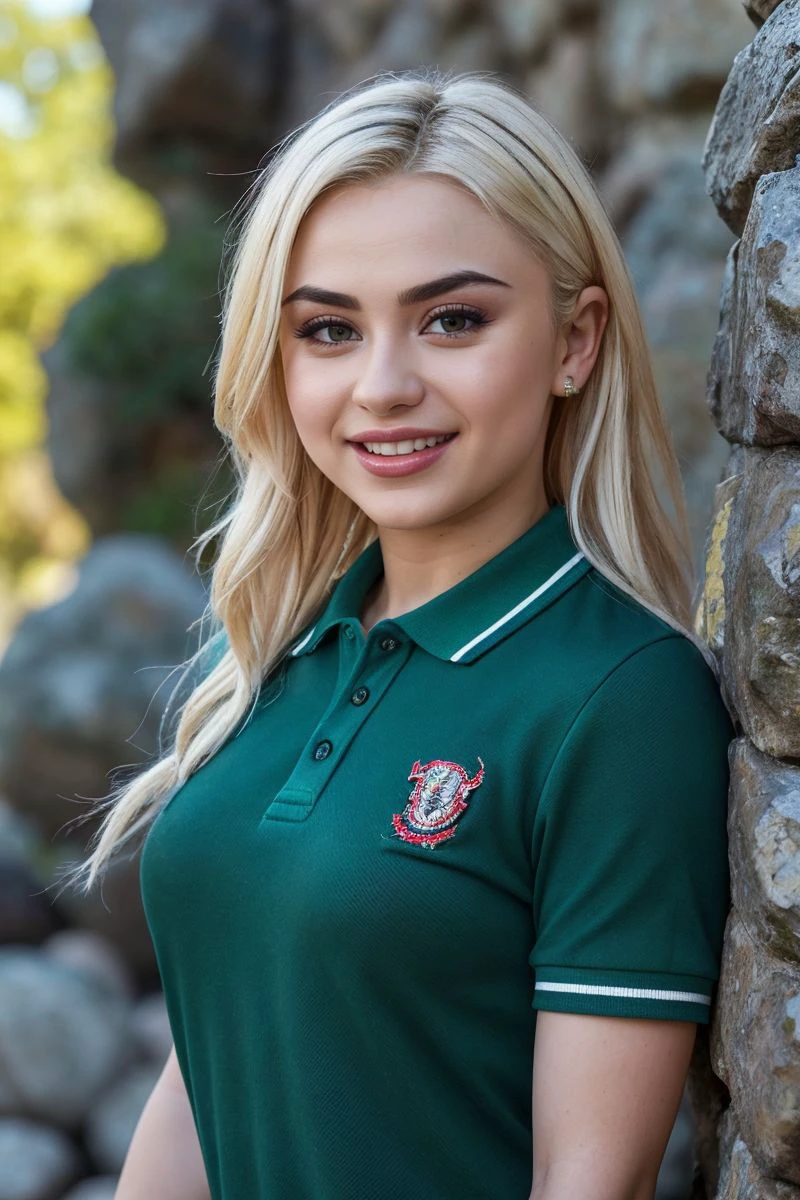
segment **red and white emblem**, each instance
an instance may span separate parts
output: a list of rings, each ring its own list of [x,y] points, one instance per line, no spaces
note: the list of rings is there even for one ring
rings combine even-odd
[[[394,814],[392,820],[395,833],[405,841],[431,848],[452,836],[456,830],[456,823],[468,805],[467,795],[479,786],[484,776],[484,763],[478,758],[480,769],[471,779],[459,764],[444,760],[433,760],[423,766],[417,759],[408,778],[417,781],[403,812]]]

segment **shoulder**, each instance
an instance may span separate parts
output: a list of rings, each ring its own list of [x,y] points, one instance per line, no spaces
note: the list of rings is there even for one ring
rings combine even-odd
[[[736,731],[712,671],[697,646],[685,636],[673,632],[636,647],[612,667],[579,706],[552,763],[546,791],[573,795],[577,784],[607,811],[618,806],[624,799],[638,807],[640,797],[669,796],[669,804],[676,812],[683,803],[694,804],[702,793],[724,795],[727,790],[729,748]]]
[[[671,691],[711,693],[720,696],[716,672],[696,641],[682,631],[676,629],[635,598],[628,595],[593,567],[586,577],[586,584],[593,598],[592,603],[599,639],[606,651],[605,672],[597,681],[597,691],[616,675],[629,687],[635,686],[667,688]]]
[[[538,616],[525,631],[517,651],[517,660],[531,658],[547,675],[554,700],[568,724],[588,705],[622,693],[631,704],[643,701],[657,702],[670,696],[714,697],[712,704],[723,704],[712,659],[691,637],[673,627],[636,598],[623,591],[592,566],[556,602]]]
[[[553,767],[578,757],[596,767],[602,759],[618,764],[639,761],[651,771],[671,768],[676,755],[685,760],[697,757],[725,758],[735,730],[714,670],[695,641],[674,628],[592,568],[583,578],[573,603],[571,643],[565,647],[564,673],[573,703]]]
[[[654,641],[662,637],[676,634],[676,630],[639,600],[619,587],[592,565],[583,578],[583,601],[591,610],[593,618],[614,649],[620,652]]]

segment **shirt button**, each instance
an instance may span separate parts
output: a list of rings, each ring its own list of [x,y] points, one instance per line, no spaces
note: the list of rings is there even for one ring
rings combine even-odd
[[[328,757],[332,750],[332,743],[328,740],[322,740],[315,746],[313,753],[313,758],[317,761],[323,761]]]
[[[384,637],[380,643],[380,648],[385,651],[392,651],[396,649],[399,643],[392,637]]]
[[[370,695],[369,690],[365,687],[361,686],[356,689],[351,696],[351,703],[357,706],[364,704]]]

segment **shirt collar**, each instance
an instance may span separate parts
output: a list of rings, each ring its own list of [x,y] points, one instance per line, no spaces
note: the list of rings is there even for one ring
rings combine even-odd
[[[388,633],[393,625],[426,651],[445,660],[462,663],[473,661],[542,611],[578,580],[592,566],[572,540],[565,505],[556,503],[523,534],[462,581],[412,611],[378,623]],[[338,581],[319,619],[290,652],[295,656],[312,653],[332,628],[342,623],[357,626],[367,593],[384,571],[380,544],[377,540],[368,546]]]

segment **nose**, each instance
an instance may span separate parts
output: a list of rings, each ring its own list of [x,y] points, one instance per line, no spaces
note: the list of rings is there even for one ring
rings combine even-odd
[[[415,407],[424,399],[425,385],[409,358],[394,339],[376,342],[359,358],[358,374],[352,389],[352,400],[365,410],[378,414],[387,414],[397,407]]]

